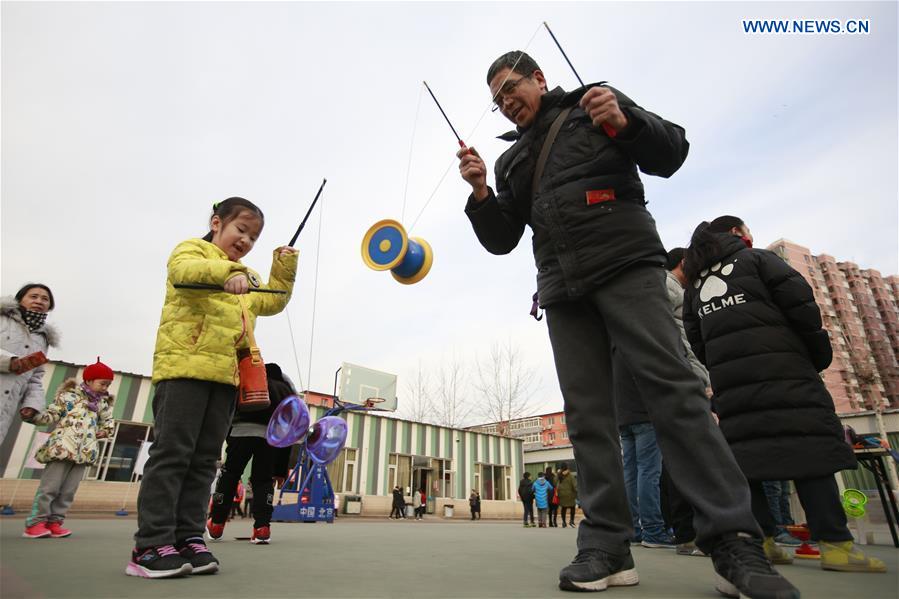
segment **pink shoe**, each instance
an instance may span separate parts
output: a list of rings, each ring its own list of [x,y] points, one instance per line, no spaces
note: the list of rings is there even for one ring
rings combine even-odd
[[[45,522],[41,521],[31,526],[27,526],[22,536],[25,538],[43,538],[50,537],[52,533],[46,526]]]
[[[51,521],[46,524],[46,527],[52,535],[49,535],[53,538],[64,538],[70,536],[72,533],[72,531],[62,527],[63,521]]]

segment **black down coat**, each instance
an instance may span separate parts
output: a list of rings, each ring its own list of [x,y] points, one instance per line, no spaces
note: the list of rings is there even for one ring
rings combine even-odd
[[[613,90],[629,124],[612,139],[577,106],[587,87],[566,94],[560,87],[544,94],[533,125],[501,137],[517,141],[495,163],[496,190],[480,203],[471,196],[465,210],[482,245],[492,254],[507,254],[517,246],[527,224],[532,228],[539,299],[542,306],[585,295],[616,274],[637,263],[664,265],[666,256],[653,219],[645,207],[643,186],[636,170],[666,178],[676,172],[686,158],[689,146],[682,128],[642,109],[619,91]],[[554,142],[536,191],[531,188],[538,155],[553,121],[565,107],[572,107]]]
[[[766,250],[748,249],[741,239],[729,234],[717,234],[722,251],[685,290],[684,319],[687,335],[695,353],[709,370],[720,427],[746,477],[751,480],[775,480],[813,478],[856,467],[856,459],[845,439],[829,393],[818,373],[830,364],[833,353],[810,287],[803,277],[775,254]]]

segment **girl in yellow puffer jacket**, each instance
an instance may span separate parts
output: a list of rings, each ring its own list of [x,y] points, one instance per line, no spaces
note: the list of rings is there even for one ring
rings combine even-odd
[[[275,249],[268,285],[262,285],[258,275],[239,262],[252,249],[265,223],[261,210],[247,199],[232,197],[214,206],[209,232],[203,239],[189,239],[179,244],[169,257],[166,296],[156,343],[152,376],[155,387],[153,406],[155,439],[149,453],[138,499],[138,525],[132,557],[126,569],[127,575],[154,578],[217,572],[220,563],[206,547],[203,539],[206,507],[216,464],[229,428],[237,396],[238,370],[237,350],[247,347],[246,327],[253,327],[256,315],[274,315],[284,309],[291,296],[297,268],[297,252],[289,246]],[[187,282],[219,286],[223,291],[194,290],[174,287]],[[254,288],[282,289],[284,294],[256,293],[240,298]],[[250,322],[244,322],[241,301],[247,305]]]

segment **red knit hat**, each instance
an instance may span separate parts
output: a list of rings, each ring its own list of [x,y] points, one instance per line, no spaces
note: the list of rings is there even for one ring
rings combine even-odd
[[[100,379],[101,380],[113,380],[114,376],[114,373],[112,369],[106,365],[100,362],[99,355],[96,363],[88,366],[84,369],[82,377],[84,381],[88,381]]]

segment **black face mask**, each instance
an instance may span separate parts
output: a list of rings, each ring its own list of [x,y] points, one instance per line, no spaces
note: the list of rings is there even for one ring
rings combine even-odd
[[[37,312],[28,310],[23,307],[20,307],[20,312],[25,323],[29,330],[29,331],[34,332],[43,326],[47,318],[48,314],[46,313]]]

